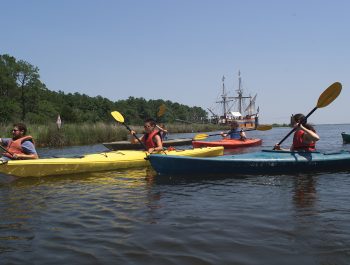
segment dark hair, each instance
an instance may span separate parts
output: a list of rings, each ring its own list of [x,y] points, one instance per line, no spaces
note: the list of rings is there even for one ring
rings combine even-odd
[[[156,124],[155,120],[151,118],[148,119],[147,120],[146,118],[145,123],[150,123],[150,125],[154,127]]]
[[[12,125],[14,126],[12,127],[16,127],[20,130],[18,131],[23,131],[23,135],[26,135],[27,131],[27,128],[25,124],[23,123],[16,123]]]
[[[315,132],[315,131],[314,127],[310,124],[307,123],[307,120],[303,114],[299,113],[293,116],[294,121],[297,122],[301,123],[304,127]]]
[[[230,124],[231,126],[235,126],[239,127],[239,125],[237,121],[231,121]]]
[[[303,114],[299,113],[294,115],[293,116],[294,121],[303,124],[301,125],[305,125],[307,122],[307,120]]]

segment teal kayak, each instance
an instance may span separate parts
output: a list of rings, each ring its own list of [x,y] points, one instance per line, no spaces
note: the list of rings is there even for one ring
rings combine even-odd
[[[202,158],[185,157],[179,156],[153,154],[148,157],[152,166],[157,173],[163,175],[195,175],[218,174],[241,175],[282,174],[312,172],[324,172],[343,171],[350,170],[350,153],[346,151],[328,153],[312,152],[298,152],[282,151],[264,150],[259,152],[234,155],[226,155],[218,157]]]
[[[348,134],[344,132],[341,133],[342,137],[344,143],[350,143],[350,134]]]

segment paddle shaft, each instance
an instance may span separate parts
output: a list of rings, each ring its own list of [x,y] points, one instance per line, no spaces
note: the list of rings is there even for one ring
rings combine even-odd
[[[280,145],[295,131],[297,127],[294,127],[281,141],[277,144]],[[306,119],[315,112],[318,107],[316,106],[304,119],[298,123],[298,125],[302,123],[304,120],[308,120]]]
[[[3,151],[8,153],[13,156],[14,155],[1,145],[0,146],[0,147]]]
[[[137,140],[143,147],[147,152],[147,148],[143,142],[139,139],[135,133],[133,133],[133,135]],[[121,123],[131,132],[132,131],[128,125],[124,123]]]
[[[248,130],[242,130],[238,132],[244,131],[242,132],[251,131],[255,131],[255,129],[246,129]],[[211,134],[207,136],[209,137],[210,136],[214,136],[221,135],[221,133],[217,133],[219,134]],[[229,131],[224,134],[228,134],[232,132],[232,130]]]

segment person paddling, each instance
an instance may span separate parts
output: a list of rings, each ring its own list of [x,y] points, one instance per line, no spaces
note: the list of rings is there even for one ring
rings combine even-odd
[[[221,131],[221,136],[225,138],[229,137],[229,139],[236,139],[245,140],[247,138],[245,132],[241,129],[239,129],[239,125],[237,121],[232,121],[230,124],[230,131],[226,133],[222,132]]]
[[[35,148],[34,141],[32,137],[26,134],[27,132],[27,128],[25,124],[21,123],[17,123],[13,125],[12,138],[0,138],[0,144],[5,147],[7,151],[2,154],[3,155],[0,159],[0,163],[5,163],[10,160],[39,159],[37,152]]]
[[[296,128],[293,139],[293,143],[289,150],[291,151],[315,151],[316,149],[316,143],[320,138],[313,126],[310,123],[309,125],[303,114],[299,113],[300,114],[295,114],[292,118],[292,125],[295,129]],[[274,150],[287,150],[289,149],[282,149],[277,143],[274,147]]]
[[[159,133],[161,137],[162,141],[167,140],[167,137],[168,131],[163,123],[160,124],[155,126],[159,129]]]
[[[145,133],[144,134],[140,139],[144,144],[146,147],[148,152],[151,153],[155,151],[159,151],[163,150],[162,140],[160,136],[159,131],[156,127],[156,123],[155,120],[151,119],[147,119],[144,123],[144,129]],[[130,132],[132,136],[131,139],[131,143],[138,143],[137,139],[134,137],[135,131],[131,130]]]

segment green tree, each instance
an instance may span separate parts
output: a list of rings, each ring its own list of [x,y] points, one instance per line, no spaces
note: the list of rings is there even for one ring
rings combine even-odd
[[[115,102],[101,96],[93,97],[84,94],[74,93],[68,93],[51,91],[41,82],[38,68],[23,60],[17,60],[13,57],[5,54],[0,56],[0,122],[5,123],[21,120],[28,121],[32,123],[44,123],[55,120],[59,113],[63,122],[73,123],[92,122],[115,122],[110,113],[115,110],[120,111],[125,118],[125,121],[130,124],[141,125],[146,118],[153,118],[160,122],[171,123],[178,119],[193,121],[198,121],[206,117],[206,111],[198,107],[192,107],[159,99],[152,100],[148,100],[141,98],[130,97],[125,100],[119,100]],[[162,115],[158,115],[160,106],[165,105],[165,110]]]
[[[17,84],[20,90],[20,99],[22,110],[22,117],[21,115],[22,120],[25,120],[25,117],[28,110],[26,109],[30,106],[35,106],[38,102],[38,95],[37,91],[43,88],[43,85],[39,79],[39,69],[25,61],[21,60],[17,62],[17,73],[16,78]]]

